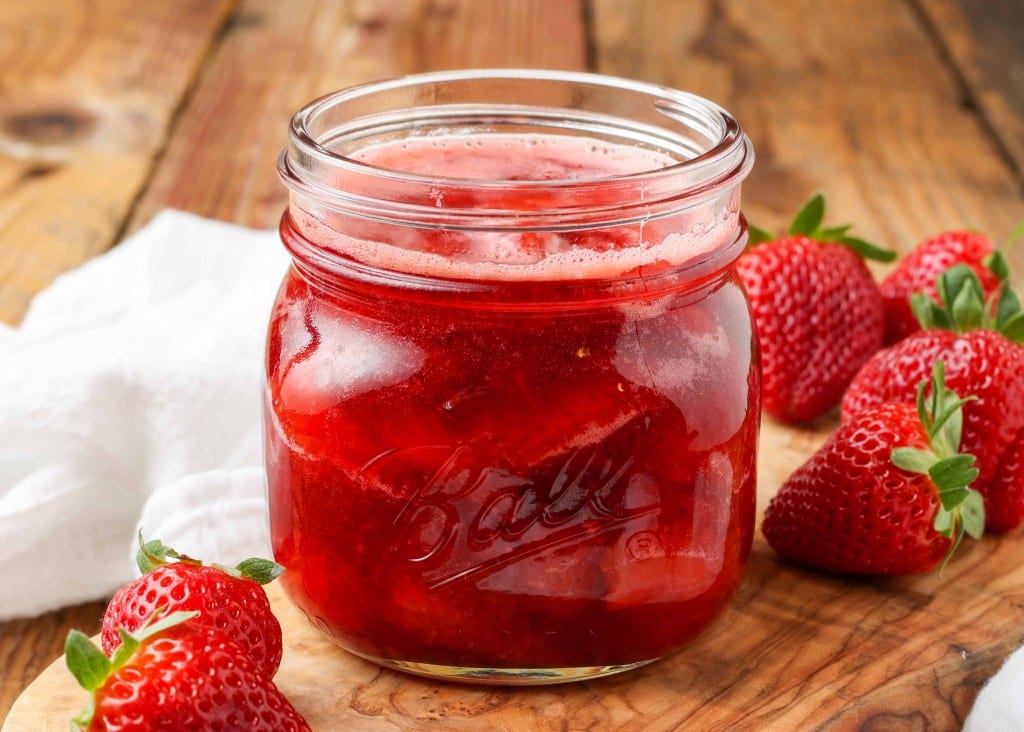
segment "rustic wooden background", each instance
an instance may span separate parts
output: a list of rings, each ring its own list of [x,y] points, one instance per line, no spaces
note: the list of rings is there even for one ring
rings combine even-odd
[[[834,220],[853,221],[861,236],[901,250],[944,228],[974,226],[1001,241],[1024,216],[1024,4],[1019,0],[779,0],[768,3],[749,0],[209,0],[5,0],[0,3],[0,320],[16,325],[32,296],[62,272],[103,252],[162,208],[171,207],[258,227],[273,227],[286,201],[273,169],[290,115],[308,99],[353,83],[423,70],[491,66],[520,66],[591,70],[662,83],[706,95],[732,110],[754,140],[759,160],[745,188],[745,212],[762,226],[779,228],[814,188],[827,191]],[[0,626],[0,719],[35,675],[60,652],[68,627],[96,631],[104,604],[98,602]],[[942,719],[906,716],[906,729],[945,728],[961,719],[979,686],[1024,633],[1024,617],[1006,626],[1005,643],[981,655],[953,689],[935,674],[935,693],[949,704]],[[772,554],[759,539],[744,594],[762,592],[760,567],[776,567]],[[989,589],[1024,616],[1021,586],[993,579]],[[795,457],[814,446],[831,425],[788,435]],[[987,553],[1011,562],[1022,543],[1012,540]],[[1018,246],[1009,258],[1023,272],[1024,255]],[[863,693],[863,689],[830,688],[834,694]],[[941,592],[941,585],[924,584],[921,593]],[[898,668],[882,676],[901,684]],[[832,594],[845,592],[841,585],[826,584]],[[776,488],[762,484],[762,500]]]

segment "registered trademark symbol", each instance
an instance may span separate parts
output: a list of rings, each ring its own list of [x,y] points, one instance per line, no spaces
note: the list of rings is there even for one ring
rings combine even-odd
[[[636,561],[643,561],[651,559],[663,554],[659,539],[655,533],[651,531],[640,531],[630,537],[626,543],[626,552],[629,557]]]

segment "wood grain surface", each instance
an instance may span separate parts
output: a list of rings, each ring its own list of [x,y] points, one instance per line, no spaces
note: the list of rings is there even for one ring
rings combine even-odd
[[[285,201],[274,167],[291,113],[315,95],[373,78],[430,69],[482,66],[583,68],[664,83],[705,94],[733,111],[753,137],[759,160],[744,192],[746,213],[761,225],[780,228],[811,190],[825,189],[834,221],[854,221],[862,235],[903,251],[941,228],[973,225],[1001,240],[1024,215],[1021,6],[1018,0],[865,0],[750,2],[742,0],[522,0],[240,0],[183,0],[173,3],[137,3],[126,0],[37,0],[0,3],[0,321],[17,323],[31,296],[60,272],[100,252],[168,205],[253,226],[274,226]],[[556,691],[525,692],[533,715],[510,708],[508,692],[477,692],[466,701],[438,700],[448,687],[402,685],[394,674],[381,672],[364,693],[343,696],[369,728],[387,729],[395,709],[406,715],[408,729],[426,728],[429,719],[475,719],[492,705],[504,711],[508,730],[539,720],[553,729],[639,728],[639,718],[658,717],[649,729],[853,729],[954,729],[982,684],[1024,634],[1022,579],[1015,569],[1024,548],[1015,534],[965,551],[941,583],[934,577],[885,583],[855,583],[799,571],[777,562],[760,539],[736,604],[708,635],[677,658],[630,677]],[[95,632],[101,605],[94,603],[33,619],[0,624],[0,719],[28,681],[54,658],[70,626]],[[826,421],[807,431],[765,425],[774,467],[763,466],[759,506],[833,426]],[[925,644],[919,633],[942,628],[940,641]],[[1010,258],[1024,272],[1020,246]]]
[[[978,686],[1024,638],[1021,605],[1024,600],[1024,536],[1017,535],[970,545],[950,563],[944,580],[935,575],[895,580],[855,581],[807,571],[779,562],[760,536],[755,544],[747,576],[733,604],[709,630],[679,653],[651,666],[603,680],[552,687],[507,689],[443,684],[381,669],[339,650],[313,629],[274,584],[270,589],[274,610],[282,623],[286,651],[276,682],[317,732],[412,730],[450,729],[471,731],[562,732],[581,730],[801,730],[956,730],[972,704]],[[2,732],[34,732],[61,729],[85,699],[59,661],[17,703]],[[762,431],[759,505],[826,434],[831,424],[801,434],[769,422]]]
[[[1019,51],[1024,41],[1024,2],[979,2],[975,0],[918,0],[926,26],[960,78],[964,105],[975,108],[1005,154],[1019,181],[1024,187],[1024,62]]]
[[[143,189],[167,135],[172,118],[229,9],[229,0],[182,0],[175,3],[98,0],[94,2],[0,2],[0,284],[0,321],[19,320],[31,296],[62,272],[109,248],[118,236],[137,196]]]

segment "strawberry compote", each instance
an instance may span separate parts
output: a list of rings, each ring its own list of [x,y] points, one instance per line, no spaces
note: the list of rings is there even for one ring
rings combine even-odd
[[[760,382],[748,305],[732,266],[744,240],[737,182],[687,207],[674,194],[632,216],[621,196],[637,201],[638,176],[679,165],[673,154],[619,141],[552,133],[458,130],[362,143],[314,187],[306,187],[286,154],[282,167],[293,197],[281,225],[282,239],[295,258],[274,306],[267,351],[265,430],[273,547],[287,592],[312,621],[341,646],[380,663],[426,675],[505,683],[543,683],[606,674],[657,659],[678,649],[716,616],[737,589],[752,541]],[[364,205],[390,189],[399,192],[370,213]],[[330,200],[332,186],[351,197]]]

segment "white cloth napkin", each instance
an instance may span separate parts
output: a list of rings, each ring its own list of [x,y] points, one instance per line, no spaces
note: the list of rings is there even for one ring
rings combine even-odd
[[[289,260],[275,233],[254,231],[177,212],[164,212],[138,233],[108,253],[63,276],[36,298],[19,329],[0,328],[0,579],[0,620],[103,597],[138,574],[131,561],[137,527],[187,553],[228,564],[250,555],[270,556],[260,438],[260,391],[263,349],[270,306]]]
[[[164,212],[122,245],[62,277],[37,297],[19,329],[0,328],[0,579],[0,620],[105,596],[137,574],[132,561],[137,528],[191,554],[228,563],[253,555],[270,556],[260,438],[260,389],[265,332],[271,303],[289,260],[274,233],[254,231],[177,212]],[[964,729],[973,732],[1024,729],[1024,698],[1016,692],[1024,682],[1024,649],[1020,650],[981,693]]]

